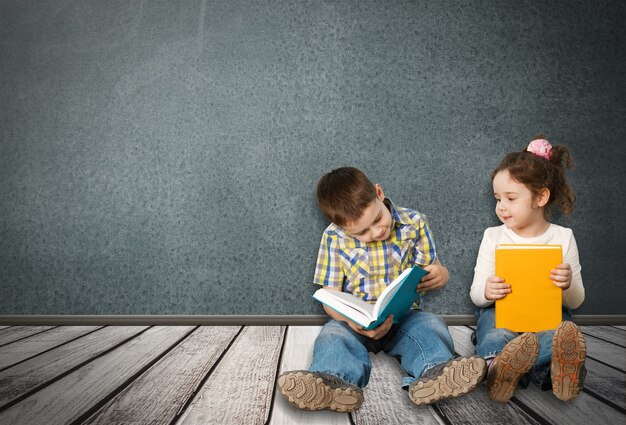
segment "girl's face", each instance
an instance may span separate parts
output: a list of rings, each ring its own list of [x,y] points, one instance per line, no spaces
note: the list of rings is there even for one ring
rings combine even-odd
[[[532,237],[540,235],[547,230],[548,223],[545,219],[544,214],[544,208],[549,198],[549,189],[544,189],[536,196],[523,184],[512,179],[508,170],[504,170],[497,173],[493,180],[493,184],[494,196],[496,200],[496,213],[501,222],[508,228],[512,230],[521,237]]]

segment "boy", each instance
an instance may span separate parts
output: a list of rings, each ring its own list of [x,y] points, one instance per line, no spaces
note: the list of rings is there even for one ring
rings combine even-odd
[[[308,371],[290,371],[279,375],[278,384],[283,395],[300,409],[315,410],[328,409],[343,412],[359,409],[363,401],[363,390],[369,379],[371,367],[368,351],[377,352],[381,350],[397,358],[407,375],[403,380],[403,389],[408,387],[410,399],[419,405],[465,394],[475,388],[481,381],[486,371],[485,359],[477,356],[453,359],[454,346],[445,322],[436,315],[419,310],[411,310],[395,325],[391,316],[376,329],[367,331],[352,321],[324,306],[331,319],[322,329],[315,342],[312,363]],[[421,281],[418,290],[427,291],[442,288],[448,282],[448,271],[437,259],[435,247],[425,217],[414,210],[397,207],[387,198],[379,184],[373,185],[363,172],[351,167],[344,167],[332,171],[321,178],[317,187],[317,201],[322,212],[332,223],[326,228],[321,241],[315,273],[314,282],[332,290],[349,292],[367,301],[374,302],[387,285],[405,269],[417,264],[429,272]]]

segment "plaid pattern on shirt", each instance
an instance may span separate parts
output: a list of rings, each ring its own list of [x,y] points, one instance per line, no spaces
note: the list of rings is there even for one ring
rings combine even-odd
[[[437,258],[435,245],[425,216],[414,210],[395,206],[386,197],[385,204],[391,212],[392,220],[392,230],[389,238],[383,241],[364,243],[351,236],[340,227],[332,223],[325,230],[321,240],[314,278],[314,284],[332,287],[340,287],[345,292],[349,292],[369,302],[375,302],[384,289],[404,270],[415,265],[426,266],[432,264]]]

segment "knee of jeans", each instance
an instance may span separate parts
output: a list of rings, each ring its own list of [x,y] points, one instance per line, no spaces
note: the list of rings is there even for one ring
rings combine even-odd
[[[426,313],[428,316],[426,323],[428,327],[436,332],[444,338],[451,338],[449,332],[448,327],[445,321],[440,316],[430,313]]]
[[[517,334],[507,329],[499,328],[493,328],[480,338],[479,335],[479,342],[498,341],[504,341],[508,342],[517,336]]]
[[[446,342],[447,345],[453,344],[452,339],[449,333],[447,325],[443,319],[437,315],[422,311],[418,311],[409,318],[406,322],[401,324],[401,328],[412,334],[422,334],[422,332],[438,335],[441,340]]]
[[[329,339],[344,338],[352,335],[351,331],[345,322],[335,321],[331,321],[324,326],[321,331],[317,338],[322,341]]]

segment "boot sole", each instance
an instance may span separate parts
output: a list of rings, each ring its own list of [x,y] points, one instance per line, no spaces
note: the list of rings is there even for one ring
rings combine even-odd
[[[326,384],[322,378],[312,373],[300,372],[282,374],[278,379],[278,385],[282,393],[289,402],[301,409],[306,410],[319,410],[328,409],[340,412],[350,412],[360,407],[364,400],[362,392],[352,388],[333,388]]]
[[[437,401],[466,394],[474,389],[482,380],[486,372],[486,365],[485,360],[481,357],[470,357],[455,360],[448,366],[446,366],[441,374],[428,381],[418,381],[409,388],[409,395],[411,400],[417,405],[430,404]]]
[[[524,333],[509,342],[498,355],[489,369],[487,380],[487,391],[490,398],[495,401],[503,403],[508,401],[512,397],[514,392],[521,377],[529,371],[534,365],[538,356],[539,344],[537,336],[532,333]]]
[[[578,395],[581,389],[581,374],[585,363],[586,353],[586,343],[577,326],[572,322],[562,322],[557,328],[554,335],[552,345],[551,377],[553,389],[553,394],[559,399],[563,401],[571,401]]]

